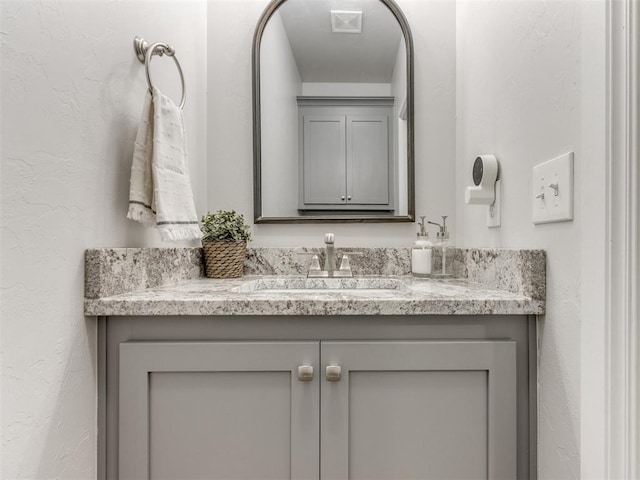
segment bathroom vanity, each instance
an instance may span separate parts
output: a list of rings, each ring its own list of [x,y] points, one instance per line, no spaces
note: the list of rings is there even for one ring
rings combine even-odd
[[[544,313],[545,257],[542,251],[500,250],[456,250],[454,261],[459,278],[451,280],[417,279],[407,276],[409,249],[360,249],[365,255],[352,260],[356,283],[312,285],[304,281],[305,260],[290,249],[251,249],[242,279],[216,280],[202,278],[200,249],[95,249],[86,252],[86,315],[99,317],[99,363],[100,475],[104,478],[290,478],[342,479],[401,478],[536,478],[536,352],[535,331],[536,315]]]

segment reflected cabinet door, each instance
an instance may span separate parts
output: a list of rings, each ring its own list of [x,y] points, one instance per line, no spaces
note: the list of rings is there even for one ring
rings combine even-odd
[[[303,138],[304,204],[309,205],[317,204],[324,205],[346,204],[346,184],[345,117],[341,115],[309,115],[304,117]]]
[[[348,204],[361,205],[377,205],[384,206],[390,204],[389,186],[390,182],[389,142],[388,115],[348,115],[346,128],[347,134],[347,192]]]
[[[318,368],[319,346],[318,342],[203,342],[121,343],[120,352],[119,458],[119,479],[197,478],[202,479],[317,479],[319,475],[319,379],[308,368],[297,371],[300,366]]]
[[[321,477],[326,480],[423,479],[516,479],[516,384],[515,343],[481,341],[398,342],[322,342],[321,449]]]

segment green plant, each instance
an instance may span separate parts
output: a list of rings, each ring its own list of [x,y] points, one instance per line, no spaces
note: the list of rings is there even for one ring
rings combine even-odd
[[[245,222],[242,214],[238,214],[234,211],[226,211],[220,210],[213,214],[210,212],[203,216],[200,228],[203,234],[202,241],[251,241],[251,236],[250,228]]]

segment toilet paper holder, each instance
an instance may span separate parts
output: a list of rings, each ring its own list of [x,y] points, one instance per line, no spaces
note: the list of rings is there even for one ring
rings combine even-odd
[[[477,156],[473,164],[472,175],[474,185],[466,188],[465,195],[465,203],[471,205],[487,205],[489,208],[487,214],[487,226],[492,227],[500,226],[500,216],[499,201],[500,193],[499,164],[495,156],[490,154]]]

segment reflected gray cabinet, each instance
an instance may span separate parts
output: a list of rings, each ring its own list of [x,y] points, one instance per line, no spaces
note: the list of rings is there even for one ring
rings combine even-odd
[[[348,99],[299,97],[299,199],[299,210],[393,210],[393,180],[394,176],[391,123],[393,99]]]
[[[260,479],[415,479],[465,478],[512,479],[517,477],[516,372],[516,343],[512,341],[474,340],[435,341],[122,342],[119,349],[119,479],[161,478]],[[299,376],[299,366],[313,367],[313,378]]]

